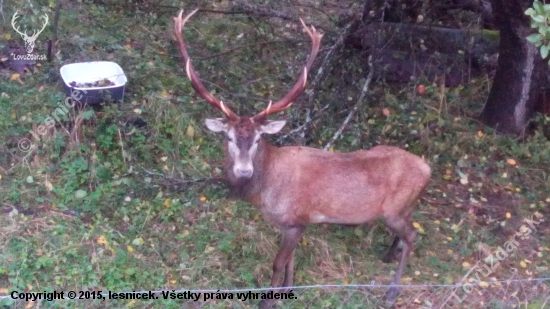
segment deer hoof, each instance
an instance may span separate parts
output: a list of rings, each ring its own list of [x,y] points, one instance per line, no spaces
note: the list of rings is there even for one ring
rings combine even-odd
[[[386,303],[386,304],[393,305],[397,299],[400,293],[399,294],[399,290],[397,287],[393,286],[394,287],[390,287],[390,288],[386,293],[384,299]]]

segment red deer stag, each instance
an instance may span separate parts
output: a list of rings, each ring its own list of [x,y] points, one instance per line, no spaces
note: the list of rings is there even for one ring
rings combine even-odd
[[[422,158],[395,147],[378,146],[368,151],[364,150],[348,153],[334,153],[308,147],[276,147],[269,144],[262,138],[262,134],[275,134],[283,128],[287,121],[271,121],[267,119],[269,115],[283,111],[304,91],[308,73],[318,52],[322,35],[313,27],[308,27],[302,23],[312,41],[311,53],[296,83],[288,94],[253,117],[240,117],[207,91],[193,68],[182,33],[183,25],[197,10],[182,18],[182,10],[174,20],[175,33],[185,65],[187,75],[195,91],[210,104],[224,113],[226,118],[206,119],[205,124],[213,132],[224,132],[227,138],[224,144],[226,156],[225,172],[231,188],[243,199],[259,208],[264,219],[280,227],[283,231],[281,246],[274,260],[270,287],[279,287],[284,269],[285,273],[282,287],[293,285],[294,251],[308,224],[330,223],[334,224],[359,225],[381,217],[396,236],[383,261],[390,261],[396,257],[399,240],[403,242],[401,259],[391,287],[385,297],[393,302],[400,293],[397,288],[417,233],[412,224],[412,215],[417,199],[431,178],[431,168]],[[271,308],[273,301],[262,301],[259,308]]]

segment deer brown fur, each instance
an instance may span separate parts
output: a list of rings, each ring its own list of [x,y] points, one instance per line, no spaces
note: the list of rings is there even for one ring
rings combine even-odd
[[[321,37],[313,27],[304,26],[313,42],[310,57],[296,84],[285,97],[253,117],[242,117],[235,114],[219,100],[206,91],[193,68],[184,43],[182,31],[183,25],[196,10],[182,19],[182,11],[175,20],[175,32],[186,67],[187,74],[195,90],[213,106],[221,110],[227,118],[206,119],[207,128],[215,132],[225,132],[227,139],[224,144],[226,161],[225,170],[231,188],[238,196],[259,208],[264,219],[280,227],[283,232],[281,245],[273,264],[272,287],[280,287],[284,271],[283,287],[293,286],[294,251],[307,225],[323,223],[353,225],[363,224],[379,218],[383,219],[388,227],[396,236],[383,261],[391,261],[395,256],[400,239],[404,244],[399,266],[386,297],[391,301],[396,300],[398,293],[397,288],[415,240],[416,231],[412,224],[412,216],[417,199],[430,180],[431,172],[429,165],[420,157],[395,147],[387,146],[377,146],[370,150],[362,150],[346,153],[335,153],[309,147],[294,146],[276,147],[269,144],[262,138],[262,134],[275,134],[283,128],[285,121],[269,121],[266,116],[287,109],[305,88],[307,75],[319,48]],[[267,300],[260,303],[260,308],[270,308],[274,302]]]

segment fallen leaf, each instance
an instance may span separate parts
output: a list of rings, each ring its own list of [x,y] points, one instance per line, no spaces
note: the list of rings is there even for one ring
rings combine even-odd
[[[205,252],[207,253],[211,252],[215,250],[215,248],[211,246],[206,246]]]
[[[165,199],[164,204],[165,207],[168,208],[170,207],[170,199]]]
[[[97,239],[97,243],[100,245],[107,245],[108,242],[107,242],[106,238],[102,235],[100,235]]]
[[[192,139],[194,136],[195,131],[194,127],[190,124],[189,124],[186,131],[186,135],[190,138]]]
[[[127,247],[127,251],[129,252],[133,252],[134,251],[133,247],[132,247],[128,245]]]
[[[424,230],[419,223],[415,222],[413,222],[413,227],[417,229],[420,233],[424,233]]]
[[[456,224],[453,224],[451,227],[452,230],[456,233],[458,233],[460,230],[460,226]]]
[[[391,114],[390,110],[387,108],[383,108],[382,110],[382,114],[387,117],[388,116]]]
[[[480,281],[479,284],[480,287],[485,288],[489,287],[489,284],[488,283],[484,281]]]
[[[508,158],[506,162],[510,165],[515,165],[517,164],[516,160],[515,160],[511,158]]]
[[[522,262],[521,260],[520,265],[522,268],[526,268],[527,266],[527,265],[523,260]]]
[[[46,180],[45,183],[45,187],[49,190],[47,191],[51,191],[53,190],[53,186],[50,181]],[[1,180],[1,175],[0,178]]]
[[[85,198],[83,197],[87,196],[87,192],[83,190],[77,190],[75,193],[75,197],[78,199]]]

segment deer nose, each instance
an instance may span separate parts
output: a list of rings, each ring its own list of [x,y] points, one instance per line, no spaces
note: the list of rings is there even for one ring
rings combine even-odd
[[[252,175],[253,171],[250,169],[237,169],[236,172],[236,176],[239,177],[250,178]]]

